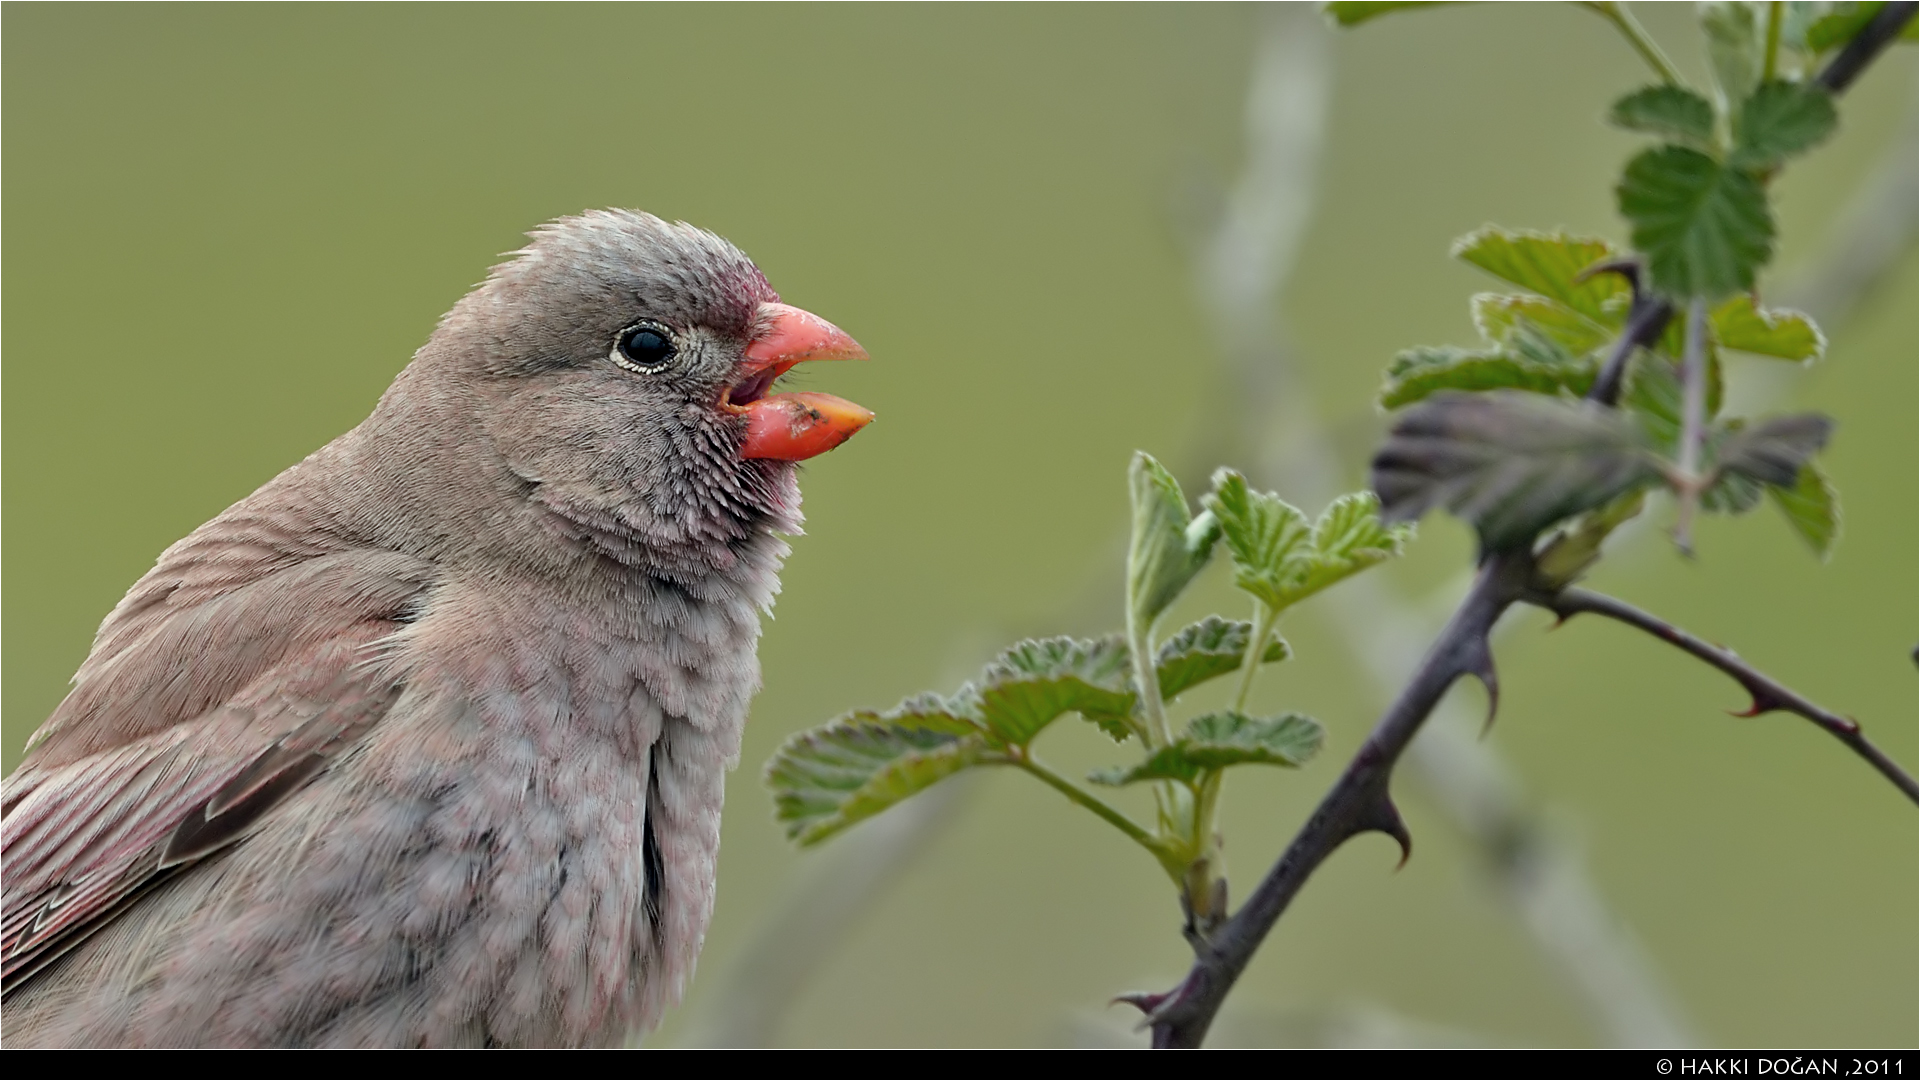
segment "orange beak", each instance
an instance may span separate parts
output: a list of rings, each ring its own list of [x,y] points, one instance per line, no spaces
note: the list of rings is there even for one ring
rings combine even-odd
[[[744,352],[740,375],[721,404],[729,411],[745,416],[749,427],[740,453],[743,458],[800,461],[836,448],[873,419],[871,411],[824,392],[765,395],[772,382],[796,364],[811,360],[868,359],[868,354],[847,333],[807,311],[784,304],[766,303],[759,310],[754,337]]]

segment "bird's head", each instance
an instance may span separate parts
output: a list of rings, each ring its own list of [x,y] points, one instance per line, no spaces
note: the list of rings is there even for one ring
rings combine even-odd
[[[626,534],[648,546],[733,544],[762,525],[790,530],[799,520],[792,464],[834,448],[873,418],[866,409],[824,393],[770,393],[787,369],[807,360],[866,359],[855,340],[822,318],[781,302],[758,268],[734,246],[709,232],[640,213],[615,209],[560,219],[533,232],[531,242],[450,312],[420,357],[432,384],[460,383],[478,430],[514,474],[529,484],[530,497],[594,533]]]

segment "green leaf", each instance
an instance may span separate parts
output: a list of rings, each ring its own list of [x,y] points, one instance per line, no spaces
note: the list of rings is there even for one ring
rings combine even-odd
[[[1692,91],[1673,85],[1659,85],[1640,89],[1616,100],[1607,119],[1616,126],[1695,145],[1703,149],[1711,147],[1714,131],[1714,111],[1711,103]]]
[[[1758,505],[1767,486],[1741,473],[1729,471],[1717,473],[1712,483],[1700,493],[1700,506],[1706,511],[1736,515],[1744,514]]]
[[[1367,492],[1344,496],[1334,502],[1310,528],[1303,513],[1272,494],[1252,491],[1240,473],[1224,468],[1216,471],[1207,504],[1222,524],[1224,537],[1233,559],[1235,584],[1277,613],[1352,574],[1401,553],[1410,532],[1380,524],[1377,501]]]
[[[1649,444],[1670,458],[1678,444],[1682,421],[1682,389],[1677,367],[1665,357],[1644,353],[1635,358],[1620,404],[1623,409],[1634,415]]]
[[[1831,435],[1834,421],[1819,414],[1807,413],[1770,418],[1745,426],[1733,428],[1716,445],[1717,468],[1724,473],[1735,473],[1765,484],[1787,487],[1794,486],[1807,462],[1823,448]]]
[[[1648,446],[1670,460],[1676,455],[1682,421],[1682,389],[1677,365],[1664,355],[1641,353],[1635,358],[1620,405],[1634,416]],[[1715,352],[1710,348],[1707,357],[1708,383],[1706,420],[1718,416],[1724,394],[1723,368]]]
[[[1728,102],[1737,103],[1746,99],[1757,83],[1763,67],[1764,32],[1763,19],[1754,3],[1712,2],[1700,5],[1700,20],[1708,42],[1708,52],[1716,82]]]
[[[1242,666],[1251,636],[1252,626],[1249,622],[1227,620],[1210,614],[1205,619],[1182,628],[1159,647],[1156,658],[1157,677],[1163,700],[1171,700],[1191,687],[1237,670]],[[1262,662],[1275,662],[1290,657],[1290,648],[1284,640],[1276,639],[1270,642],[1262,657]]]
[[[1741,294],[1733,297],[1711,313],[1711,324],[1715,340],[1722,347],[1744,352],[1796,361],[1811,362],[1824,357],[1826,341],[1820,330],[1807,315],[1787,309],[1758,308],[1750,295]]]
[[[1304,513],[1271,493],[1254,491],[1239,472],[1223,468],[1214,473],[1212,491],[1203,501],[1221,526],[1223,538],[1233,561],[1235,585],[1278,610],[1284,606],[1289,584],[1311,552],[1312,529]]]
[[[1636,490],[1580,515],[1540,550],[1536,557],[1536,581],[1546,591],[1556,591],[1574,582],[1599,560],[1603,541],[1621,525],[1637,516],[1645,506],[1645,492]]]
[[[894,721],[863,711],[790,737],[769,763],[764,778],[775,794],[776,818],[784,824],[789,838],[809,846],[885,809],[982,760],[988,749],[979,735],[960,735],[952,731]]]
[[[1612,323],[1602,324],[1578,313],[1558,302],[1541,297],[1524,295],[1481,293],[1471,299],[1472,316],[1476,326],[1489,341],[1509,346],[1510,351],[1526,353],[1532,340],[1543,338],[1557,346],[1569,359],[1580,357],[1610,343],[1620,327]]]
[[[1716,299],[1726,294],[1751,289],[1756,269],[1771,258],[1774,227],[1763,187],[1743,169],[1725,167],[1706,154],[1683,147],[1667,146],[1646,150],[1630,161],[1617,191],[1620,212],[1631,222],[1634,246],[1646,255],[1655,288],[1680,301],[1700,294]]]
[[[1128,682],[1129,658],[1125,644],[1116,637],[1088,640],[1056,637],[1019,642],[989,664],[975,692],[981,718],[993,735],[1010,745],[1025,745],[1055,719],[1068,712],[1078,712],[1120,741],[1134,732],[1129,718],[1136,698]]]
[[[1344,0],[1323,4],[1323,11],[1339,26],[1351,27],[1384,15],[1400,11],[1441,5],[1435,0],[1424,2],[1350,2]]]
[[[1325,734],[1320,724],[1306,716],[1290,713],[1271,718],[1252,718],[1236,712],[1209,713],[1192,721],[1184,735],[1133,767],[1102,770],[1088,776],[1093,783],[1116,786],[1147,780],[1172,780],[1191,784],[1204,773],[1242,764],[1269,764],[1297,768],[1319,751]]]
[[[1840,517],[1837,493],[1829,481],[1814,464],[1808,463],[1802,467],[1792,487],[1768,486],[1768,492],[1794,529],[1823,561],[1829,557],[1839,533]]]
[[[1208,513],[1192,518],[1179,483],[1149,454],[1136,452],[1129,471],[1133,518],[1128,563],[1128,599],[1130,614],[1143,626],[1150,625],[1206,565],[1219,534],[1219,526]]]
[[[1544,233],[1505,230],[1489,225],[1455,241],[1452,255],[1510,283],[1556,301],[1603,326],[1620,326],[1631,288],[1615,274],[1597,274],[1580,281],[1575,280],[1593,265],[1618,257],[1615,251],[1605,240]]]
[[[1863,3],[1837,3],[1817,5],[1827,9],[1826,13],[1817,18],[1807,28],[1804,39],[1807,50],[1817,53],[1845,45],[1870,23],[1884,5],[1876,2]]]
[[[1751,169],[1769,167],[1789,156],[1803,152],[1828,137],[1837,125],[1837,115],[1830,94],[1819,88],[1775,80],[1762,84],[1744,104],[1735,127],[1734,163]]]
[[[1383,505],[1383,521],[1412,521],[1435,506],[1444,506],[1474,526],[1486,552],[1526,544],[1553,522],[1601,505],[1656,481],[1662,474],[1630,420],[1613,410],[1531,394],[1498,391],[1484,394],[1442,393],[1400,414],[1372,465],[1372,485]]]
[[[1317,519],[1313,532],[1313,557],[1290,602],[1296,602],[1362,570],[1402,554],[1406,543],[1414,534],[1410,525],[1387,526],[1382,524],[1378,497],[1370,490],[1339,496]]]
[[[1442,390],[1475,391],[1510,389],[1549,395],[1564,393],[1584,394],[1596,376],[1597,365],[1589,359],[1562,366],[1539,364],[1501,350],[1468,350],[1450,346],[1422,347],[1401,352],[1387,370],[1385,382],[1378,394],[1379,404],[1389,409],[1411,404]]]

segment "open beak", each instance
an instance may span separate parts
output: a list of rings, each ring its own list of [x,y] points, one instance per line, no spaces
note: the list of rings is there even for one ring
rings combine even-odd
[[[759,308],[755,335],[743,354],[738,377],[728,389],[721,407],[747,419],[748,430],[741,452],[741,457],[795,461],[807,459],[835,448],[873,419],[871,411],[829,394],[805,392],[767,395],[772,383],[793,366],[809,360],[868,360],[868,354],[845,332],[810,312],[784,304],[764,303]]]

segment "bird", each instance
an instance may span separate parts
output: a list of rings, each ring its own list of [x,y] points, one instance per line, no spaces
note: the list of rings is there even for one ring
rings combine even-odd
[[[760,679],[756,648],[801,511],[796,467],[861,430],[873,414],[831,394],[769,392],[797,362],[868,358],[845,331],[781,299],[752,260],[719,235],[633,210],[595,210],[545,223],[449,310],[364,420],[167,549],[105,619],[67,694],[0,789],[4,908],[0,930],[0,1026],[11,1046],[604,1046],[631,1043],[682,996],[713,910],[723,792]]]

